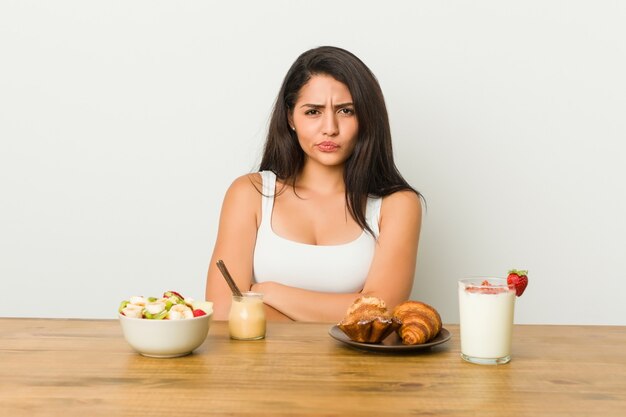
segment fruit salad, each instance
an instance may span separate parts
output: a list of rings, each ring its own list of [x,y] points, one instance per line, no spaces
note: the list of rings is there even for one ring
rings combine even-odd
[[[212,314],[212,302],[208,301],[197,301],[190,298],[183,297],[180,293],[173,291],[166,291],[161,298],[152,297],[134,296],[121,302],[118,311],[120,314],[130,318],[139,318],[155,320],[175,320],[191,318]]]

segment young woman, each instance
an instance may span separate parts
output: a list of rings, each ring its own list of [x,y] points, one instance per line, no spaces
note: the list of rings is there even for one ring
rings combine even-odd
[[[340,321],[353,301],[361,295],[374,295],[384,300],[390,308],[409,298],[413,282],[421,221],[421,197],[400,175],[393,161],[390,129],[383,95],[377,80],[367,66],[350,52],[336,47],[320,47],[303,53],[288,71],[278,95],[271,119],[259,173],[245,175],[235,180],[226,193],[221,213],[218,234],[207,277],[206,299],[214,302],[214,319],[227,319],[230,306],[231,292],[215,263],[222,258],[240,289],[263,293],[268,319],[331,322]]]

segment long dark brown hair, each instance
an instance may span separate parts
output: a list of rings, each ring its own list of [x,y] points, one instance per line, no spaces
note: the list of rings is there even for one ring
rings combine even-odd
[[[295,188],[296,178],[304,167],[305,155],[300,146],[295,132],[289,127],[288,116],[293,110],[301,89],[313,75],[328,75],[347,86],[351,94],[358,123],[358,137],[353,153],[346,161],[344,167],[345,196],[349,213],[359,225],[373,235],[372,231],[366,222],[365,211],[368,195],[382,197],[401,190],[409,190],[421,195],[404,180],[394,163],[390,128],[387,111],[382,91],[376,78],[369,68],[357,57],[344,49],[328,46],[322,46],[305,52],[298,57],[289,70],[284,79],[276,100],[270,121],[268,133],[259,170],[269,170],[274,172],[279,179]]]

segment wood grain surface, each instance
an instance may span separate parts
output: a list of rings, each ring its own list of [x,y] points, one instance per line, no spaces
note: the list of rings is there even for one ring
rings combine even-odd
[[[119,323],[114,320],[0,319],[0,409],[5,416],[159,416],[185,415],[238,416],[545,416],[626,416],[626,327],[515,325],[513,341],[513,359],[509,364],[497,366],[474,365],[461,361],[458,326],[445,326],[452,334],[451,340],[428,351],[408,354],[389,354],[358,351],[331,338],[328,334],[331,324],[269,323],[266,340],[248,342],[229,340],[226,322],[213,322],[206,342],[191,355],[174,359],[159,359],[144,357],[132,351],[123,338]]]

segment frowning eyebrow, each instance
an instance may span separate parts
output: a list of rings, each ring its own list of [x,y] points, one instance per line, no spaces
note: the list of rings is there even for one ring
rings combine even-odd
[[[307,103],[300,105],[300,108],[305,108],[322,109],[326,107],[325,105],[308,103]],[[334,108],[337,109],[354,106],[355,105],[351,102],[348,102],[344,103],[340,103],[335,105]]]

